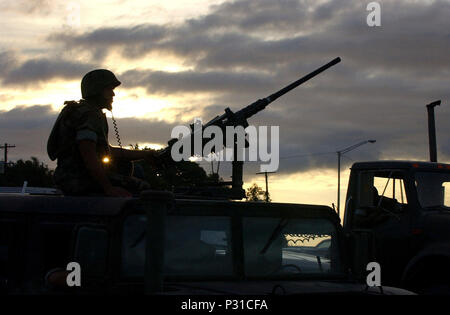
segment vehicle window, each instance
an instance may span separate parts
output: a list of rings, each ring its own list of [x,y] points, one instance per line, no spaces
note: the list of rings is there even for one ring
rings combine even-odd
[[[379,171],[375,172],[361,172],[359,180],[359,207],[371,207],[380,205],[388,208],[393,211],[400,211],[403,205],[408,203],[403,176],[401,172],[391,171]]]
[[[316,245],[316,248],[325,249],[330,247],[331,243],[331,239],[327,239],[320,242],[320,243]]]
[[[355,209],[352,213],[353,227],[358,228],[372,228],[385,222],[394,217],[399,217],[407,208],[408,201],[405,184],[404,175],[403,171],[393,170],[380,170],[376,171],[366,171],[359,174],[358,196]]]
[[[243,219],[245,272],[247,276],[258,277],[283,276],[300,276],[306,274],[338,272],[340,267],[339,256],[335,227],[332,223],[324,219],[293,219],[250,217]]]
[[[419,172],[415,174],[415,184],[417,191],[419,202],[423,208],[450,207],[450,174],[433,172]]]
[[[376,189],[378,191],[379,195],[389,199],[394,200],[402,204],[407,204],[407,197],[406,199],[404,180],[400,178],[384,177],[375,176],[373,185]],[[375,201],[376,203],[378,198],[377,197]]]
[[[231,228],[230,217],[208,216],[167,216],[166,223],[164,269],[165,276],[221,276],[232,275]],[[146,239],[145,231],[147,218],[143,215],[134,215],[127,218],[124,223],[122,251],[122,275],[129,277],[138,277],[144,275]]]
[[[444,204],[446,207],[450,207],[450,182],[446,182],[442,185],[444,188]]]

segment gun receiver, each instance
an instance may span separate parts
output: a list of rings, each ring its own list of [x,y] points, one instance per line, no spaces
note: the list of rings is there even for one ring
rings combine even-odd
[[[268,105],[280,97],[329,68],[340,62],[341,58],[337,57],[331,61],[278,91],[265,98],[258,100],[235,113],[232,112],[230,108],[225,108],[225,113],[220,116],[217,116],[204,125],[202,129],[203,129],[209,126],[216,126],[220,128],[224,131],[227,126],[241,126],[245,128],[248,127],[247,119],[264,109]],[[228,195],[228,199],[241,199],[245,197],[245,192],[242,188],[243,182],[243,162],[235,159],[232,163],[232,188],[230,194]],[[160,152],[160,157],[171,158],[169,157],[172,145],[179,139],[171,139],[168,146]],[[192,124],[191,125],[192,132],[194,129]],[[230,184],[229,182],[221,184]],[[193,132],[191,134],[193,137]]]

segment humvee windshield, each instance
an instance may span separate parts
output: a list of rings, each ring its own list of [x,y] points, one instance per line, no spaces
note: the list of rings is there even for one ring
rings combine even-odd
[[[335,268],[339,258],[335,236],[334,226],[329,221],[320,219],[297,219],[253,217],[243,218],[245,270],[246,275],[251,277],[278,275],[289,275],[323,273],[329,273]]]
[[[295,278],[316,274],[327,275],[340,272],[340,261],[336,228],[328,219],[242,216],[239,225],[232,225],[232,216],[224,216],[168,215],[166,219],[166,227],[164,263],[164,272],[166,276],[198,277],[235,277],[238,272],[239,261],[243,262],[243,272],[245,277],[256,278],[268,278],[272,277]],[[131,215],[124,221],[122,247],[122,264],[121,271],[122,277],[128,278],[143,277],[145,268],[146,242],[145,234],[147,219],[145,215]]]
[[[417,172],[415,175],[415,184],[417,191],[419,201],[422,207],[430,209],[440,207],[450,208],[450,173],[424,172]]]

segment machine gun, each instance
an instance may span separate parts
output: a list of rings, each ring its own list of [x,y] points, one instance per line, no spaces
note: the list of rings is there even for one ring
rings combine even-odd
[[[224,131],[228,125],[234,127],[241,126],[244,128],[248,127],[247,119],[264,109],[268,105],[283,95],[307,81],[341,61],[342,60],[338,57],[278,91],[264,98],[260,99],[240,110],[234,113],[230,108],[226,108],[224,114],[217,116],[204,125],[202,129],[212,126],[217,126]],[[245,197],[245,192],[242,187],[243,183],[243,161],[238,161],[236,157],[237,148],[235,141],[234,150],[235,157],[232,163],[232,182],[217,182],[215,187],[206,187],[208,188],[197,187],[194,189],[186,189],[183,191],[174,192],[184,197],[200,196],[210,198],[241,199]],[[168,147],[160,151],[159,157],[164,160],[170,159],[171,146],[179,139],[170,139]],[[228,186],[231,185],[231,188],[225,189],[219,186]],[[192,132],[195,128],[191,125]],[[193,131],[190,136],[193,137]]]

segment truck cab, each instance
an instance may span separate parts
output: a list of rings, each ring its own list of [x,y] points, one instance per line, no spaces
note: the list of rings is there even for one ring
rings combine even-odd
[[[352,165],[346,200],[346,207],[343,225],[349,247],[351,269],[361,280],[366,273],[365,267],[368,262],[379,262],[381,270],[383,284],[405,287],[418,292],[450,292],[450,220],[450,165],[441,163],[405,161],[378,161],[374,162],[360,162]]]

